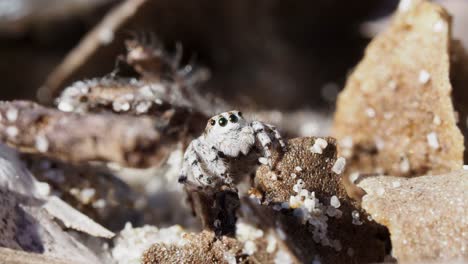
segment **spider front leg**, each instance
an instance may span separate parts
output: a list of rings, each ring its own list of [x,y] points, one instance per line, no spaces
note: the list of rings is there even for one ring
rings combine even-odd
[[[258,141],[262,147],[264,155],[268,162],[268,164],[272,169],[272,161],[271,156],[272,156],[271,152],[270,147],[272,143],[271,139],[267,131],[266,132],[266,127],[263,123],[256,121],[252,121],[251,126],[253,129],[256,137]]]
[[[283,140],[281,135],[276,127],[268,124],[265,124],[272,132],[275,138],[279,143],[283,151],[286,151],[287,149],[285,142]]]
[[[180,176],[178,181],[183,184],[190,188],[196,189],[202,185],[211,185],[211,180],[206,174],[201,166],[201,159],[196,151],[194,147],[194,140],[188,147],[184,155],[184,160],[183,165]]]

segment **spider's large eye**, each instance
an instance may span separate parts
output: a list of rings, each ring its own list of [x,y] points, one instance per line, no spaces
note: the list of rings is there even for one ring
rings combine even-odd
[[[230,114],[229,119],[230,122],[235,123],[238,121],[238,117],[236,115],[232,114]]]
[[[216,123],[217,122],[213,119],[212,118],[209,122],[211,126],[214,126]]]
[[[218,121],[219,125],[223,127],[226,126],[227,122],[227,119],[223,117],[221,117]]]

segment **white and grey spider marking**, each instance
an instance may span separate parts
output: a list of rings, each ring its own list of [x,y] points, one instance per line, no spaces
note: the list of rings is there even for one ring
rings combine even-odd
[[[267,164],[272,168],[271,147],[279,147],[284,151],[286,146],[280,134],[274,126],[257,121],[247,122],[240,111],[233,111],[225,112],[210,118],[203,134],[199,137],[191,142],[186,151],[184,157],[184,161],[179,182],[183,183],[188,187],[199,189],[224,185],[228,185],[239,182],[242,177],[250,173],[255,169],[259,162]]]

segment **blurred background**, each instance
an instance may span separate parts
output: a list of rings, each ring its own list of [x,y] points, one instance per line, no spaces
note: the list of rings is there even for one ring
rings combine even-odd
[[[123,40],[138,32],[154,32],[169,51],[174,49],[175,43],[180,42],[184,46],[185,61],[195,57],[196,63],[208,67],[211,71],[211,78],[202,88],[215,93],[231,102],[242,104],[253,104],[260,109],[274,108],[292,110],[308,108],[331,110],[337,93],[343,86],[348,74],[360,59],[367,44],[374,35],[382,30],[398,4],[399,0],[361,0],[351,1],[329,0],[301,0],[291,1],[269,0],[201,0],[195,1],[171,0],[0,0],[0,75],[2,79],[0,95],[0,100],[19,99],[37,100],[37,93],[40,88],[47,93],[43,98],[54,96],[50,91],[58,91],[74,81],[106,75],[114,69],[117,56],[125,51]],[[454,32],[455,38],[464,38],[465,48],[468,43],[468,0],[438,0],[456,17]]]

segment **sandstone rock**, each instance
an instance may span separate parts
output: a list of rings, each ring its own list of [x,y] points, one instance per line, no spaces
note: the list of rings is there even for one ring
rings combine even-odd
[[[386,176],[370,177],[361,181],[358,185],[368,193],[363,198],[362,206],[372,217],[375,221],[386,226],[391,234],[392,248],[392,253],[399,263],[426,263],[432,261],[439,263],[445,263],[449,260],[468,261],[467,245],[468,241],[468,208],[467,204],[468,196],[468,171],[456,171],[448,174],[433,176],[423,176],[412,178],[394,177]]]
[[[451,97],[452,87],[449,81],[450,60],[450,17],[441,6],[421,0],[416,1],[402,1],[391,25],[387,30],[375,38],[366,50],[365,56],[347,81],[346,87],[339,97],[334,121],[333,134],[340,142],[340,153],[347,157],[349,166],[347,172],[380,173],[398,176],[411,176],[446,172],[456,169],[460,169],[463,163],[463,138],[457,126]]]

